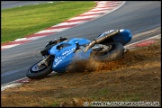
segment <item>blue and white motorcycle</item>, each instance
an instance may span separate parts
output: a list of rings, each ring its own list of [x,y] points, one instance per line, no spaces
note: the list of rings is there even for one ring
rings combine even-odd
[[[37,79],[45,77],[53,71],[60,73],[64,73],[64,72],[68,71],[70,65],[73,65],[75,61],[80,61],[85,60],[83,61],[88,61],[91,59],[98,61],[109,61],[116,60],[124,56],[124,45],[128,43],[132,38],[132,35],[129,30],[125,29],[121,29],[119,30],[110,30],[102,33],[96,38],[92,41],[89,40],[84,38],[73,38],[69,40],[65,38],[60,37],[60,39],[52,41],[49,42],[41,52],[41,54],[43,58],[38,62],[29,68],[29,69],[26,74],[27,77],[33,79]]]

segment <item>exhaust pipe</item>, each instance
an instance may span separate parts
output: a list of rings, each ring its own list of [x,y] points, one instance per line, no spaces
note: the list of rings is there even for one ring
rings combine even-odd
[[[92,47],[96,44],[100,43],[109,38],[113,36],[114,35],[118,34],[120,31],[118,30],[116,30],[109,33],[109,34],[103,37],[96,39],[89,43],[89,45],[85,48],[84,52],[87,52],[88,49]]]

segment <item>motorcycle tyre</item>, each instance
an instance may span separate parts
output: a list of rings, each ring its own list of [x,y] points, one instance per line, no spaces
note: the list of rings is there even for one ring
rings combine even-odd
[[[43,69],[36,72],[32,72],[32,70],[33,66],[34,66],[40,62],[40,61],[36,63],[30,67],[26,74],[27,77],[31,79],[40,79],[45,77],[52,72],[51,64],[52,65],[51,63],[48,67],[46,67]]]
[[[123,45],[117,42],[114,42],[107,44],[107,46],[111,45],[112,47],[112,48],[108,50],[104,55],[102,51],[101,50],[101,54],[99,50],[98,53],[99,56],[97,56],[96,55],[95,60],[103,62],[101,61],[105,62],[103,61],[111,61],[116,60],[122,57],[123,57],[124,53],[124,49]]]

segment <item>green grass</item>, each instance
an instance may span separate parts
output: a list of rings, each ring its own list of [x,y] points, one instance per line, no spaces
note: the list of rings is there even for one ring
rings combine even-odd
[[[39,31],[54,25],[62,22],[63,21],[67,20],[72,17],[74,17],[87,11],[95,7],[96,3],[92,1],[80,1],[72,2],[74,1],[69,1],[67,2],[62,2],[50,3],[28,6],[18,7],[10,9],[1,10],[1,43],[6,43],[4,42],[12,41],[18,38],[21,38],[30,34],[32,34]]]
[[[130,93],[128,94],[129,93],[125,94],[124,95],[122,99],[124,101],[140,101],[141,99],[140,100],[140,95],[136,93]]]
[[[89,97],[92,98],[97,101],[98,99],[99,101],[99,98],[106,96],[110,95],[109,94],[109,90],[107,88],[103,88],[99,90],[94,94]]]
[[[109,89],[105,88],[101,88],[101,89],[97,91],[97,92],[92,95],[88,96],[91,98],[96,101],[99,100],[101,100],[101,98],[107,101],[114,101],[118,100],[127,101],[125,102],[130,101],[137,101],[141,100],[141,94],[139,93],[140,94],[136,93],[127,93],[123,94],[121,93],[118,98],[117,96],[112,96],[112,93],[115,91],[110,91]]]
[[[60,103],[56,102],[54,102],[52,106],[48,106],[51,107],[57,107],[61,104]],[[45,105],[45,107],[46,107],[46,106]]]

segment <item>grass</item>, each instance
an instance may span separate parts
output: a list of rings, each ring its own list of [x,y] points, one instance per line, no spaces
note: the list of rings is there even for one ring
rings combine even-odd
[[[74,17],[91,9],[94,7],[95,7],[96,3],[92,1],[80,1],[72,2],[74,1],[69,1],[67,2],[56,2],[52,3],[35,5],[29,6],[18,7],[10,9],[1,10],[1,32],[2,30],[1,37],[1,43],[12,41],[18,38],[22,38],[23,37],[34,33],[44,29],[67,20],[72,17]]]
[[[122,101],[127,101],[125,102],[132,101],[140,101],[140,95],[138,94],[130,93],[126,93],[128,94],[124,94]]]
[[[59,106],[60,103],[56,102],[54,102],[52,106],[53,107],[55,107]],[[51,107],[50,105],[49,107]]]
[[[93,93],[90,97],[94,100],[96,101],[100,99],[98,98],[101,98],[109,94],[109,90],[106,88],[102,88],[97,91],[95,92],[97,93]]]

